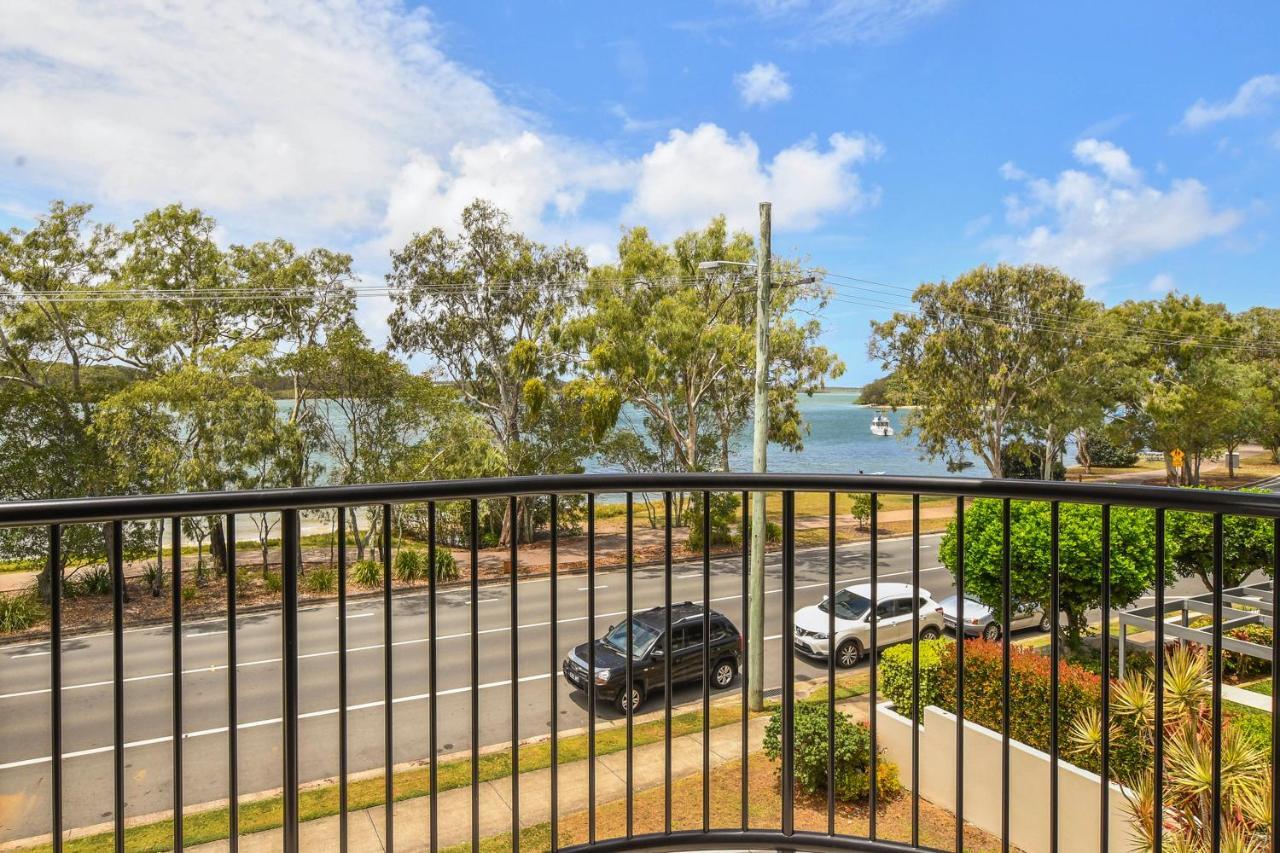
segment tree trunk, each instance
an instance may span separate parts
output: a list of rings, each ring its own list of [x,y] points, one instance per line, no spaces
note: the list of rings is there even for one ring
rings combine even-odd
[[[216,576],[222,576],[226,574],[229,563],[227,557],[226,536],[224,531],[223,520],[219,515],[212,518],[210,549]]]
[[[1077,456],[1084,469],[1086,475],[1091,475],[1091,458],[1089,455],[1087,447],[1088,436],[1087,431],[1082,429],[1077,431]]]
[[[358,515],[357,511],[355,507],[348,508],[350,523],[351,534],[357,549],[357,561],[362,561],[364,558],[364,540],[360,534]]]

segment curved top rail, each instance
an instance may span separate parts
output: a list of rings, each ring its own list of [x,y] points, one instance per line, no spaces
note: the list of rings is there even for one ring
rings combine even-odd
[[[0,503],[0,527],[97,522],[112,520],[270,511],[527,495],[683,491],[756,491],[869,492],[1090,503],[1257,516],[1280,517],[1280,495],[1120,484],[944,477],[827,474],[749,473],[659,473],[651,474],[583,474],[515,477],[159,495],[122,496]]]

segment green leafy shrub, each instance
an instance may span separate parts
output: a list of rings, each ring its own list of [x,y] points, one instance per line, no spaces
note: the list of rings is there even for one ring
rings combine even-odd
[[[281,592],[283,584],[283,579],[281,573],[268,571],[263,576],[263,581],[266,588],[270,593],[277,594]]]
[[[1083,464],[1083,457],[1087,456],[1091,466],[1107,468],[1124,468],[1134,466],[1138,460],[1138,453],[1130,446],[1118,445],[1110,441],[1106,435],[1098,431],[1091,431],[1087,436],[1085,444],[1085,454],[1077,454],[1077,460]]]
[[[166,586],[166,575],[162,567],[157,563],[148,563],[144,569],[142,575],[144,585],[149,593],[153,597],[158,597],[162,595]]]
[[[782,528],[780,524],[770,521],[766,521],[765,530],[765,536],[767,544],[776,544],[781,542],[782,536]]]
[[[81,570],[66,584],[64,592],[67,597],[107,595],[111,594],[113,585],[111,570],[104,565]]]
[[[354,563],[351,568],[351,578],[357,585],[369,588],[378,587],[382,581],[382,571],[380,563],[374,560],[361,560]]]
[[[181,591],[181,595],[183,603],[189,603],[195,599],[198,593],[198,589],[193,586],[184,586]]]
[[[393,566],[396,579],[403,583],[410,583],[424,580],[427,576],[427,569],[425,557],[418,551],[409,549],[401,549],[396,554]]]
[[[1222,670],[1225,678],[1234,681],[1248,680],[1269,674],[1271,669],[1270,659],[1258,658],[1224,649],[1222,655]],[[1272,641],[1272,632],[1262,624],[1249,624],[1225,631],[1225,636],[1270,648]],[[1210,630],[1212,625],[1212,617],[1202,616],[1191,620],[1190,627]],[[1205,650],[1205,654],[1211,654],[1211,646],[1207,644],[1191,644]]]
[[[435,556],[435,574],[437,581],[450,581],[457,580],[460,575],[458,564],[452,552],[446,548],[437,548]]]
[[[898,713],[910,717],[912,710],[912,646],[908,643],[888,647],[881,652],[878,673],[880,691],[884,698],[893,703]],[[930,705],[940,705],[939,670],[942,665],[944,649],[953,645],[949,639],[933,639],[919,642],[920,688],[920,708]]]
[[[1010,731],[1013,739],[1047,753],[1050,744],[1051,682],[1051,659],[1034,651],[1013,646],[1010,650]],[[1002,731],[1002,644],[970,639],[965,644],[965,718],[994,731]],[[1059,743],[1066,744],[1070,723],[1088,709],[1101,708],[1101,678],[1080,666],[1060,660],[1059,669]],[[1111,740],[1110,760],[1115,780],[1127,778],[1145,759],[1138,739],[1116,735]],[[955,645],[943,649],[937,670],[938,706],[955,714],[956,663]],[[1081,755],[1074,760],[1081,767],[1097,773],[1101,764],[1095,756]]]
[[[36,594],[29,590],[16,595],[0,595],[0,633],[10,633],[25,630],[40,621],[45,615],[45,607]]]
[[[851,502],[850,507],[850,512],[860,530],[867,530],[873,509],[872,495],[868,493],[853,493],[848,496]],[[882,499],[877,494],[874,507],[877,511],[883,507]]]
[[[739,517],[740,498],[734,493],[717,493],[710,494],[710,530],[712,546],[733,544],[738,540],[732,530],[732,526]],[[685,514],[685,522],[688,529],[686,544],[691,551],[703,551],[703,502],[701,494],[695,494],[690,502]]]
[[[826,792],[829,748],[827,705],[819,703],[796,703],[794,719],[794,767],[797,788],[807,793],[814,794]],[[872,745],[869,730],[841,712],[835,712],[835,792],[838,799],[849,801],[861,801],[868,798],[870,789],[870,766]],[[877,797],[881,800],[891,799],[901,792],[896,765],[881,756],[878,760]],[[774,712],[766,728],[763,744],[766,755],[773,760],[780,758],[782,749],[781,710]]]
[[[302,586],[305,591],[312,594],[329,594],[336,591],[338,581],[336,568],[329,566],[322,566],[309,569],[302,577]]]

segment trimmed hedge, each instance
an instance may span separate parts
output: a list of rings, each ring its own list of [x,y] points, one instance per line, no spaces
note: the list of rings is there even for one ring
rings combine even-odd
[[[909,642],[888,647],[881,652],[878,674],[879,680],[879,691],[885,699],[893,703],[899,714],[910,717],[912,709],[912,647]],[[954,644],[947,638],[919,642],[920,685],[921,691],[920,708],[930,705],[942,706],[939,684],[939,671],[942,665],[945,650]],[[954,655],[950,655],[950,665],[954,670]]]

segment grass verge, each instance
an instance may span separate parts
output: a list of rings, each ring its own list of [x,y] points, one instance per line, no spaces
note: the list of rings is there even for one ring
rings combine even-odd
[[[183,826],[185,847],[225,839],[229,833],[229,809],[223,807],[186,815]],[[277,796],[240,804],[240,832],[242,836],[282,826],[282,797]],[[172,818],[126,828],[125,848],[142,853],[172,849],[173,825]],[[301,791],[299,798],[300,821],[306,822],[339,813],[339,789],[336,783]],[[383,776],[355,780],[348,783],[349,812],[385,804]],[[424,766],[396,772],[394,787],[396,802],[421,797],[431,794],[429,769]],[[441,763],[437,768],[440,792],[471,785],[471,763],[469,757]],[[511,776],[511,751],[502,751],[480,756],[479,777],[482,782]],[[531,772],[552,766],[550,741],[520,746],[520,771]],[[108,853],[114,849],[114,833],[106,832],[67,841],[63,848],[70,853]],[[559,738],[558,765],[587,759],[589,738],[584,734]],[[601,756],[626,750],[626,727],[613,727],[596,731],[596,754]],[[672,738],[701,732],[702,715],[700,710],[672,716]],[[741,721],[741,707],[737,702],[711,706],[710,727],[729,725]],[[639,746],[663,740],[664,732],[662,719],[634,725],[634,745]],[[22,849],[43,853],[53,848],[47,844]]]

